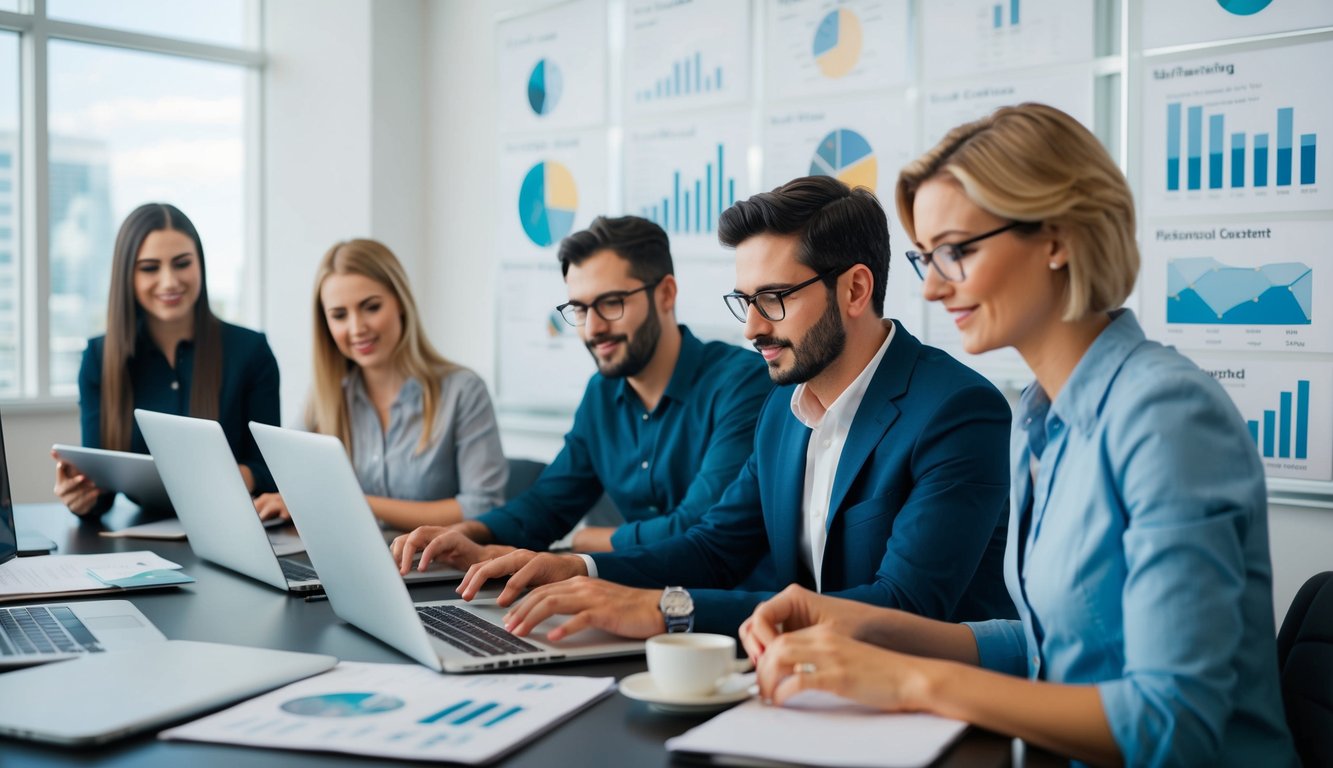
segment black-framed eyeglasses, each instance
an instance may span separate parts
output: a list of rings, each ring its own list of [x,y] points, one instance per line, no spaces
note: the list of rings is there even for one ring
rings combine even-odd
[[[573,301],[567,302],[556,307],[566,322],[575,327],[583,326],[586,322],[589,308],[605,321],[610,322],[621,319],[624,315],[625,299],[632,295],[655,288],[662,280],[658,280],[629,291],[608,292],[597,297],[589,304]]]
[[[908,251],[906,255],[920,279],[925,280],[928,268],[933,265],[937,273],[946,281],[959,282],[966,278],[962,262],[963,257],[967,255],[963,251],[964,247],[1032,222],[1012,221],[1004,226],[957,243],[941,244],[930,252]]]
[[[784,298],[802,289],[836,274],[840,274],[850,269],[853,264],[845,267],[830,269],[796,285],[787,288],[762,290],[750,295],[735,291],[724,295],[723,299],[731,313],[742,323],[746,322],[749,306],[753,305],[762,317],[772,322],[782,321],[785,317],[785,309]]]

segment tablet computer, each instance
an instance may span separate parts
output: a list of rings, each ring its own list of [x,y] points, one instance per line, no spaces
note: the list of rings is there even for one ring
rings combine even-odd
[[[162,482],[154,461],[150,455],[60,444],[54,444],[52,449],[60,459],[76,467],[103,491],[120,492],[142,507],[167,510],[172,508],[168,494]]]

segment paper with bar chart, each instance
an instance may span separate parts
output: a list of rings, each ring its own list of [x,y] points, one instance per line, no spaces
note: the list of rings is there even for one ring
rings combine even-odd
[[[607,33],[607,5],[600,0],[574,0],[537,12],[508,19],[497,23],[497,99],[499,106],[499,128],[506,133],[517,133],[574,128],[604,123],[607,115],[607,64],[605,52]]]
[[[527,259],[542,261],[554,259],[554,249],[564,236],[590,222],[593,217],[607,211],[608,157],[605,130],[594,130],[520,138],[503,138],[500,143],[500,198],[496,216],[499,227],[497,242],[503,260]]]
[[[850,186],[865,186],[878,195],[885,206],[892,209],[893,186],[901,167],[914,158],[915,130],[910,110],[890,106],[905,103],[904,94],[889,92],[822,102],[810,102],[799,107],[773,107],[763,116],[763,189],[771,189],[794,178],[809,175],[834,176]],[[905,261],[890,264],[886,303],[888,315],[908,321],[916,318],[920,303],[920,283]],[[907,247],[907,238],[895,214],[889,213],[891,248],[899,256]]]
[[[1333,131],[1333,104],[1321,79],[1333,58],[1333,41],[1277,49],[1218,55],[1205,59],[1145,64],[1143,126],[1145,207],[1151,216],[1319,210],[1333,207],[1333,152],[1318,149]]]
[[[975,77],[1003,70],[1091,61],[1094,56],[1094,0],[931,0],[921,4],[923,37],[924,73],[931,80]]]
[[[496,309],[497,368],[496,399],[502,405],[518,408],[572,411],[581,399],[589,378],[597,371],[576,327],[569,325],[555,308],[569,299],[558,264],[552,259],[550,263],[530,264],[503,263],[499,268]]]
[[[716,240],[719,215],[735,201],[750,196],[748,158],[750,142],[749,112],[729,112],[687,121],[654,121],[651,125],[629,126],[625,129],[624,154],[624,191],[626,212],[654,220],[667,231],[675,254],[725,254]]]
[[[1144,228],[1143,249],[1145,267],[1141,273],[1144,323],[1152,337],[1181,348],[1247,351],[1333,352],[1333,312],[1322,304],[1333,292],[1333,255],[1329,255],[1328,244],[1333,241],[1333,221],[1219,221],[1202,224],[1156,224]]]
[[[910,15],[907,0],[769,0],[766,7],[765,91],[771,101],[889,88],[906,84],[908,79]]]
[[[1316,0],[1300,2],[1265,0],[1195,0],[1191,2],[1143,2],[1141,12],[1143,46],[1148,49],[1198,42],[1213,41],[1333,25],[1333,3]]]
[[[624,105],[630,114],[643,114],[742,102],[748,97],[750,88],[750,10],[748,0],[630,0],[625,10],[626,22],[624,69]]]
[[[1093,127],[1093,71],[1085,65],[1071,65],[1058,74],[1034,76],[1006,76],[979,78],[926,89],[922,102],[925,135],[921,138],[926,146],[933,146],[953,127],[982,117],[999,107],[1029,101],[1043,103],[1065,111],[1088,127]]]
[[[416,665],[344,662],[328,672],[290,685],[202,719],[164,732],[158,738],[297,750],[310,750],[393,758],[478,764],[488,762],[506,754],[614,689],[614,678],[600,678],[522,674],[462,676],[443,675]]]
[[[1252,440],[1269,477],[1319,481],[1333,480],[1333,363],[1298,361],[1259,361],[1212,355],[1192,355],[1199,366],[1214,376],[1232,398],[1246,423]]]

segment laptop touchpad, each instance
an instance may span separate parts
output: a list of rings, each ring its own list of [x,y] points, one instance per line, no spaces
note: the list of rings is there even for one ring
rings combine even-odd
[[[83,619],[83,623],[91,630],[105,630],[136,629],[144,625],[135,615],[115,615],[113,616],[89,617]]]

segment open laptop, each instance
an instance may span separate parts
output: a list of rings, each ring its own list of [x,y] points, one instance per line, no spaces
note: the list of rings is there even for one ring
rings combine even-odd
[[[317,571],[297,556],[277,557],[256,511],[219,422],[136,409],[134,414],[192,548],[199,557],[279,589],[297,593],[319,591],[322,587]],[[404,579],[413,583],[462,579],[462,571],[443,567],[422,573],[415,571]],[[391,563],[386,547],[382,547],[379,556]]]
[[[126,600],[0,606],[0,669],[4,669],[72,658],[105,651],[131,648],[148,643],[160,643],[166,639],[139,610]],[[0,429],[0,573],[4,568],[4,564],[17,556],[17,538],[2,433]]]
[[[378,530],[341,443],[334,437],[283,429],[251,422],[250,427],[307,546],[308,554],[321,575],[333,611],[343,619],[435,671],[464,672],[644,653],[644,641],[626,639],[595,630],[583,631],[559,643],[548,643],[541,638],[562,621],[558,617],[547,621],[526,638],[517,637],[503,629],[502,616],[508,611],[489,601],[441,601],[413,604],[394,563],[381,555]]]

